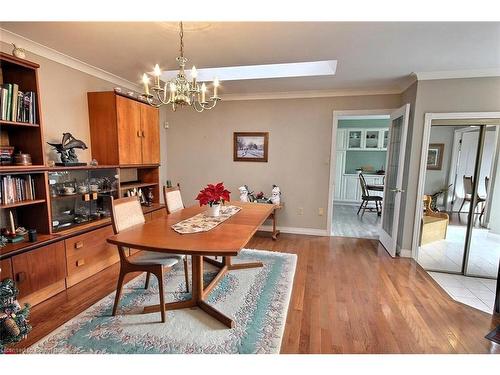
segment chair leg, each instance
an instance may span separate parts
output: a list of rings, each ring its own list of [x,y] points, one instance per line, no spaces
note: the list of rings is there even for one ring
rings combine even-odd
[[[117,288],[116,292],[114,305],[113,307],[112,316],[116,316],[116,314],[118,306],[122,291],[123,284],[125,273],[122,272],[122,270],[120,270],[119,278],[118,279]]]
[[[363,216],[365,212],[366,208],[368,204],[368,201],[364,201],[365,204],[364,205],[361,216]]]
[[[166,320],[165,315],[165,304],[164,297],[163,276],[163,268],[161,265],[158,270],[155,273],[156,276],[158,281],[159,289],[160,308],[161,316],[161,320],[164,324]]]
[[[362,203],[361,203],[357,212],[357,215],[359,215],[359,213],[361,210],[363,206],[363,205],[365,202],[366,201],[362,200]]]
[[[147,290],[149,287],[150,280],[151,274],[150,272],[147,272],[145,284],[145,289]]]
[[[461,211],[466,201],[466,199],[464,198],[460,207],[459,211],[458,212],[459,217],[461,213]]]
[[[184,266],[185,279],[186,287],[186,292],[189,293],[189,283],[188,266],[187,256],[188,255],[184,256],[184,262],[183,260]]]

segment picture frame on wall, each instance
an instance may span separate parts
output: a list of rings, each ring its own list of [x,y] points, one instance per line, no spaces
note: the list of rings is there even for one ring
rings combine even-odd
[[[427,159],[427,170],[440,170],[442,169],[442,165],[445,145],[441,143],[437,144],[437,143],[433,144],[429,144]]]
[[[268,162],[268,152],[269,132],[233,132],[233,160],[236,161],[261,162]]]

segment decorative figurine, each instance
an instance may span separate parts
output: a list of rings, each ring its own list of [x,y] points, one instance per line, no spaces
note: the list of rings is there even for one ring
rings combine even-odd
[[[151,206],[153,204],[154,196],[151,188],[150,188],[147,194],[146,199],[146,206]]]
[[[246,184],[245,186],[243,186],[239,187],[240,197],[240,201],[243,202],[249,202],[248,191]]]
[[[62,142],[58,144],[46,142],[50,145],[53,146],[55,151],[59,153],[61,161],[61,163],[56,163],[56,165],[61,166],[83,166],[87,163],[79,163],[75,150],[76,149],[80,149],[84,150],[88,148],[84,142],[73,137],[71,133],[63,133]]]
[[[14,56],[21,59],[25,59],[26,56],[25,53],[26,52],[25,49],[17,47],[13,42],[12,44],[14,48],[12,52],[13,56]]]
[[[271,203],[276,205],[280,205],[280,198],[281,192],[279,186],[275,185],[273,185],[272,194],[271,198],[269,199]]]

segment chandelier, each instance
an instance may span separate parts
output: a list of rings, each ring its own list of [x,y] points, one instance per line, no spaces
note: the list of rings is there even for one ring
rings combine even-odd
[[[149,77],[145,72],[142,79],[144,86],[144,92],[143,96],[151,106],[158,108],[163,105],[172,105],[172,110],[175,112],[178,106],[191,106],[198,112],[214,108],[219,100],[221,100],[217,93],[219,85],[218,79],[214,79],[213,84],[213,95],[207,99],[208,94],[207,92],[208,88],[204,82],[200,85],[197,81],[197,71],[194,65],[191,70],[191,82],[186,78],[185,69],[185,65],[188,59],[184,57],[183,30],[183,23],[180,21],[180,55],[176,59],[179,66],[179,71],[176,77],[171,80],[166,82],[163,87],[160,84],[161,69],[158,64],[155,65],[153,73],[154,79],[154,84],[150,89],[149,84]]]

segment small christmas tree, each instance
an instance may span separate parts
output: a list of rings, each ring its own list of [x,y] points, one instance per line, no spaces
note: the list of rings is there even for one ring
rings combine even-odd
[[[17,299],[19,292],[13,280],[7,279],[0,282],[0,353],[4,353],[7,345],[19,342],[28,335],[32,327],[28,323],[28,317],[30,309],[29,303],[22,308],[18,302]]]

